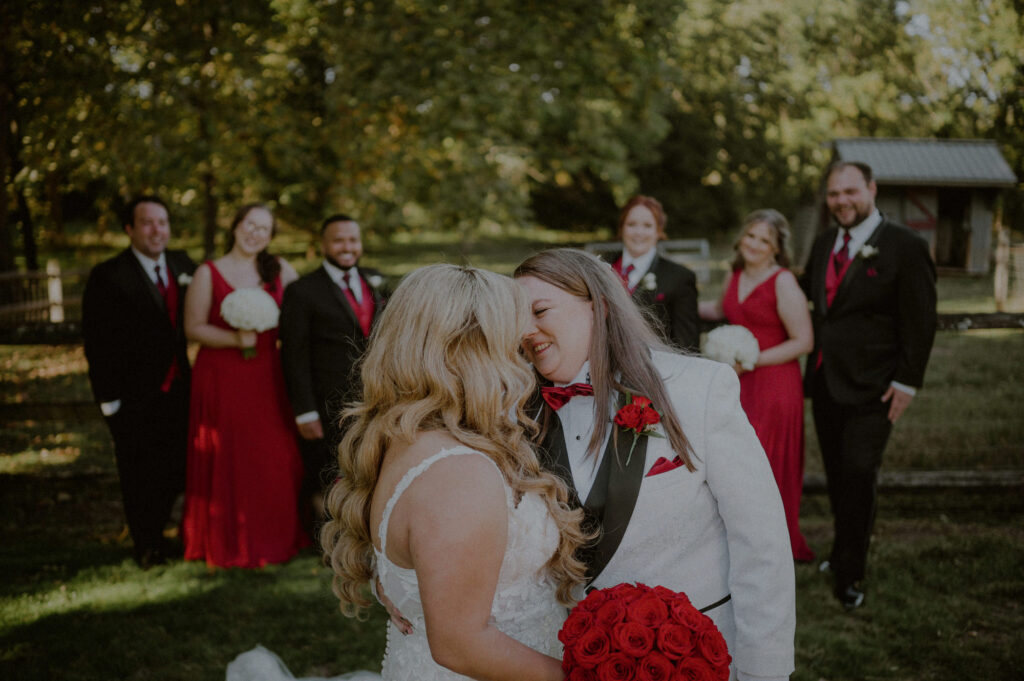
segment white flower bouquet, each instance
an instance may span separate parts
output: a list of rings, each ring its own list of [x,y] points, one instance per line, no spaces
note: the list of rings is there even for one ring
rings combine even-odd
[[[737,325],[718,326],[708,333],[702,346],[702,354],[707,358],[732,365],[738,364],[747,371],[753,370],[759,355],[759,346],[755,337],[747,328]]]
[[[261,332],[277,327],[279,319],[279,309],[273,297],[260,287],[238,289],[228,294],[221,303],[220,313],[224,320],[235,329],[247,331]],[[256,356],[256,351],[255,347],[242,348],[243,357],[249,359]]]

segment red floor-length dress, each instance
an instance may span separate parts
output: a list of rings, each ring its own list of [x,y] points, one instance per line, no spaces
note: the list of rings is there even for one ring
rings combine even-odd
[[[239,348],[200,348],[193,370],[183,530],[186,560],[204,560],[211,566],[252,568],[287,561],[309,542],[301,527],[297,499],[303,471],[294,423],[286,397],[275,328],[258,334],[255,358],[245,359]],[[219,312],[223,300],[233,289],[210,261],[213,288],[209,322],[221,328],[232,329]],[[279,276],[272,286],[263,286],[280,306],[283,291]]]
[[[799,513],[804,471],[804,400],[799,361],[793,360],[783,364],[757,368],[740,376],[741,403],[767,454],[782,497],[794,559],[809,562],[814,556],[799,528]],[[738,296],[739,271],[733,273],[721,306],[729,323],[746,327],[756,338],[762,351],[788,340],[788,334],[777,310],[776,279],[785,270],[781,269],[761,283],[741,302]]]

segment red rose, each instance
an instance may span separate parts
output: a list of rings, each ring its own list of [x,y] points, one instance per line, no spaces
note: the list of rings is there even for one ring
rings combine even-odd
[[[670,681],[673,675],[674,667],[671,661],[664,655],[655,650],[646,655],[639,663],[636,675],[637,681]]]
[[[698,657],[688,657],[677,662],[675,674],[672,681],[717,681],[717,675],[708,664],[706,661]]]
[[[657,631],[657,641],[659,650],[669,658],[675,660],[682,659],[693,655],[696,643],[693,632],[684,625],[670,621],[663,624]]]
[[[641,429],[641,421],[643,409],[635,404],[627,404],[618,411],[614,419],[615,423],[622,428],[637,431]]]
[[[581,636],[573,647],[572,654],[576,664],[585,669],[592,669],[607,657],[610,649],[610,641],[608,635],[602,627],[592,627]]]
[[[561,667],[564,672],[569,673],[573,669],[578,667],[572,653],[572,649],[569,645],[563,648],[562,661]]]
[[[593,613],[579,608],[574,608],[566,620],[558,634],[558,639],[564,646],[569,647],[579,638],[579,636],[593,625],[594,619]]]
[[[641,412],[641,425],[643,429],[650,425],[654,425],[660,422],[661,418],[660,414],[652,407],[644,407]]]
[[[687,596],[680,592],[675,592],[661,585],[653,587],[652,592],[659,597],[669,605],[676,601],[680,601],[689,604],[690,602]]]
[[[727,669],[731,660],[724,638],[712,621],[708,618],[707,626],[698,631],[695,636],[698,649],[705,659],[716,669],[723,667]]]
[[[592,681],[593,676],[582,668],[576,667],[567,673],[566,677],[566,681]]]
[[[607,590],[601,589],[595,589],[588,594],[583,601],[580,602],[577,607],[592,612],[596,612],[599,608],[608,598],[608,594]]]
[[[678,600],[674,601],[669,607],[672,619],[679,623],[684,625],[693,631],[697,631],[702,628],[706,616],[699,612],[687,599],[685,602]]]
[[[626,606],[622,601],[617,599],[613,600],[609,599],[596,611],[594,619],[595,623],[610,629],[614,625],[624,621],[626,616]]]
[[[615,626],[612,631],[612,642],[615,647],[628,655],[635,657],[641,657],[650,652],[653,647],[655,639],[655,634],[653,630],[637,622],[625,622]]]
[[[650,589],[641,583],[636,585],[625,583],[614,586],[608,590],[608,599],[612,599],[620,601],[624,606],[634,601]]]
[[[643,409],[649,407],[653,404],[650,399],[642,396],[634,396],[631,401],[634,405],[638,406]]]
[[[633,658],[626,654],[621,652],[614,652],[598,665],[596,671],[596,676],[599,681],[627,681],[632,679],[636,666],[636,662]]]
[[[627,611],[628,619],[632,621],[637,622],[647,627],[657,628],[667,620],[669,615],[668,609],[664,602],[657,596],[652,594],[648,594],[630,604]]]

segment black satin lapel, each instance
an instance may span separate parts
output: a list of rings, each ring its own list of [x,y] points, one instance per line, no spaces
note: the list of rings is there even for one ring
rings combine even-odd
[[[606,494],[601,522],[602,534],[588,556],[588,576],[591,581],[598,576],[618,549],[629,523],[637,501],[645,467],[647,445],[649,438],[645,436],[638,437],[633,448],[634,432],[617,427],[617,444],[614,435],[609,441],[602,464],[608,466]],[[602,477],[599,471],[598,480]]]
[[[571,505],[576,508],[581,505],[574,482],[569,461],[564,435],[560,420],[556,415],[552,414],[549,428],[538,452],[541,465],[561,478],[569,488]]]

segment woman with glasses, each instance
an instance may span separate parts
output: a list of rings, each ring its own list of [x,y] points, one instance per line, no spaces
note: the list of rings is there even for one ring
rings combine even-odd
[[[267,250],[276,229],[274,217],[266,205],[250,204],[238,209],[227,235],[227,253],[198,267],[186,293],[184,318],[186,336],[201,345],[193,371],[183,533],[186,560],[204,560],[210,566],[251,568],[289,560],[309,541],[301,529],[297,499],[303,472],[293,419],[287,402],[277,346],[277,311],[285,287],[298,277],[293,267]]]

